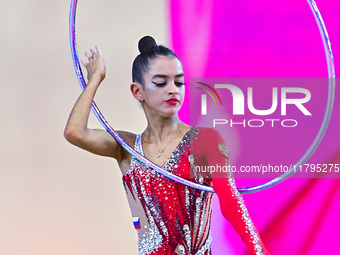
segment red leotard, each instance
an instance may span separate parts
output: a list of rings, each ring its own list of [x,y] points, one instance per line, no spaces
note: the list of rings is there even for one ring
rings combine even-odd
[[[166,178],[136,159],[132,157],[130,169],[123,177],[123,182],[127,192],[131,194],[135,202],[140,204],[145,214],[148,223],[145,227],[145,232],[140,234],[138,243],[139,249],[139,255],[211,255],[211,236],[210,232],[211,220],[211,206],[213,194],[188,187]],[[186,179],[206,185],[213,186],[214,190],[219,197],[222,213],[226,219],[230,222],[245,243],[252,254],[269,254],[264,247],[257,231],[249,216],[241,196],[237,190],[232,175],[227,174],[222,178],[216,174],[209,175],[205,172],[196,172],[196,166],[226,166],[228,162],[226,146],[220,134],[215,129],[192,127],[190,131],[187,133],[162,167],[166,170]],[[135,150],[144,156],[141,140],[141,135],[137,135],[135,143]]]

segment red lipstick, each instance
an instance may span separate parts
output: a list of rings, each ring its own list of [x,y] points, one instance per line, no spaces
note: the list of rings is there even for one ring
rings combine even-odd
[[[169,99],[165,102],[171,105],[175,105],[180,102],[179,101],[177,98],[171,98]]]

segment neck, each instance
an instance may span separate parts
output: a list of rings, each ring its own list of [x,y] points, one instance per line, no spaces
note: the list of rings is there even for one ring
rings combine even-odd
[[[147,141],[148,142],[158,144],[162,144],[168,141],[169,138],[179,132],[180,133],[179,129],[181,128],[181,123],[182,123],[179,119],[177,115],[176,115],[169,119],[167,119],[161,118],[153,120],[148,119],[148,125],[146,129],[143,134],[143,139]]]

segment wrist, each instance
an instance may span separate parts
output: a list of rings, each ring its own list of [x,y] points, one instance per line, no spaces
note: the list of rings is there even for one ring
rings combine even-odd
[[[104,80],[105,76],[106,75],[100,72],[97,72],[93,73],[93,74],[88,81],[88,84],[93,83],[98,85]]]

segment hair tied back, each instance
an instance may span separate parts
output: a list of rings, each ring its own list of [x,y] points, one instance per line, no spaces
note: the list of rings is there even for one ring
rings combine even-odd
[[[147,52],[149,50],[156,46],[156,47],[158,46],[154,38],[150,36],[144,36],[144,37],[140,39],[138,44],[138,48],[141,54],[143,54]]]

